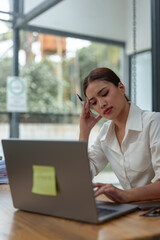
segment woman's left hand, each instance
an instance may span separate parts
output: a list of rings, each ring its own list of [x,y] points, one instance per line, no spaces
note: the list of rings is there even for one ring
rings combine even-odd
[[[126,190],[122,190],[118,188],[111,184],[95,183],[94,185],[93,183],[93,188],[98,188],[95,191],[95,197],[96,197],[102,194],[106,195],[106,197],[107,197],[113,201],[121,203],[124,203],[129,202],[128,197],[128,192]]]

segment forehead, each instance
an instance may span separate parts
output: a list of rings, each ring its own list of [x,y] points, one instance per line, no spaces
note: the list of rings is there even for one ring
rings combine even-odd
[[[104,88],[106,89],[111,87],[112,86],[114,85],[110,82],[104,81],[100,81],[96,80],[94,81],[89,83],[89,84],[86,90],[86,95],[89,99],[97,95],[99,92],[100,91]]]

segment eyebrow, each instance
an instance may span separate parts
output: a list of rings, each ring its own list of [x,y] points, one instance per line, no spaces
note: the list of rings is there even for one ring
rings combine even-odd
[[[101,95],[99,94],[106,88],[108,87],[105,87],[103,88],[99,91],[98,91],[97,95]],[[93,97],[88,100],[90,101],[94,99],[95,98]]]

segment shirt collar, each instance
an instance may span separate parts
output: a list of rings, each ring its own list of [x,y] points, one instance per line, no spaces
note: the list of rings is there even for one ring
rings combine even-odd
[[[130,108],[127,120],[126,127],[126,132],[127,130],[142,131],[142,110],[137,106],[133,103],[131,103],[130,106]]]
[[[142,131],[142,116],[141,118],[142,110],[140,108],[133,103],[130,103],[130,108],[127,120],[126,127],[126,131],[131,130],[138,131]],[[113,139],[114,127],[114,122],[112,121],[110,121],[108,125],[107,131],[105,133],[101,138],[101,141],[105,141],[105,138],[107,141],[111,141],[109,140]]]
[[[109,120],[107,121],[109,121],[108,125],[108,129],[107,127],[106,131],[101,138],[101,141],[104,141],[107,137],[108,140],[113,137],[114,129],[114,122]]]

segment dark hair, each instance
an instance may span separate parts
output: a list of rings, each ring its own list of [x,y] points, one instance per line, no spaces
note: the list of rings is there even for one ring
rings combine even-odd
[[[95,69],[89,73],[89,75],[84,79],[83,84],[83,90],[85,97],[86,95],[86,90],[89,84],[90,83],[96,80],[105,81],[113,83],[117,88],[120,81],[119,77],[118,77],[111,69],[107,68],[102,67],[104,68],[99,68]]]

